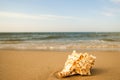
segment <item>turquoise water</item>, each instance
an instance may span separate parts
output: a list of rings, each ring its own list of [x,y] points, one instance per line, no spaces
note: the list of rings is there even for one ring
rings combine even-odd
[[[0,33],[0,49],[20,49],[24,50],[28,49],[41,50],[69,50],[78,49],[76,50],[88,49],[97,50],[95,49],[104,50],[119,50],[120,46],[120,32],[98,32],[100,33],[94,32],[38,32],[34,33]]]

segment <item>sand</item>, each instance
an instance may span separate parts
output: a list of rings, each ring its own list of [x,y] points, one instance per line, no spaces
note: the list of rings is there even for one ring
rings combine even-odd
[[[92,70],[92,75],[90,76],[83,76],[77,75],[65,78],[60,78],[60,79],[55,76],[55,74],[63,68],[64,64],[65,60],[66,61],[68,53],[69,54],[71,54],[71,52],[67,52],[63,51],[64,52],[56,51],[43,51],[25,50],[0,50],[0,80],[120,80],[120,52],[118,51],[87,51],[91,54],[95,55],[97,58],[95,64],[95,65]]]

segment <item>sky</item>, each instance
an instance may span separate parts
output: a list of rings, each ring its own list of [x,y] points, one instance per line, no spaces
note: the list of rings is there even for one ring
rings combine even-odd
[[[0,0],[0,32],[120,32],[120,0]]]

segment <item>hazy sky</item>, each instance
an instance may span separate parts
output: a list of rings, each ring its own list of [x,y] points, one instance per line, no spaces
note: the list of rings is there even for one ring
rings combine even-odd
[[[41,32],[58,32],[56,31],[63,32],[75,32],[75,31],[79,32],[83,31],[81,32],[94,31],[92,32],[105,31],[115,31],[120,32],[120,0],[0,0],[0,32],[15,32],[19,31],[26,32],[36,32],[34,31]]]

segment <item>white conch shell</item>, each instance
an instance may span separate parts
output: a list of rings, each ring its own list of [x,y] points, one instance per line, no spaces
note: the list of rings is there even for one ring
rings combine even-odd
[[[58,74],[59,77],[64,77],[76,74],[85,75],[90,75],[90,73],[91,75],[90,70],[94,64],[96,57],[92,55],[90,55],[87,53],[76,53],[75,49],[71,55],[68,55],[68,58],[66,62],[65,63],[63,70],[60,72]]]

